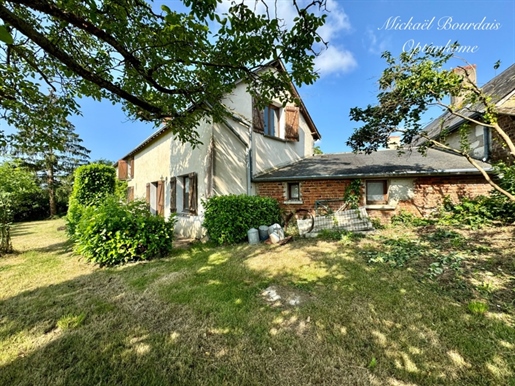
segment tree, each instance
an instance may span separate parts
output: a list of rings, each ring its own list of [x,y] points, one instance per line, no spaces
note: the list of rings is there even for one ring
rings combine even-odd
[[[81,145],[82,141],[74,131],[74,126],[65,119],[44,127],[20,127],[17,132],[9,137],[13,154],[22,160],[26,167],[38,173],[41,178],[41,183],[48,192],[50,218],[57,215],[57,205],[56,194],[61,185],[62,180],[66,181],[66,177],[70,176],[77,167],[87,163],[90,151]],[[56,98],[51,95],[48,99],[50,106],[56,102]],[[40,114],[44,116],[44,111],[40,110]]]
[[[473,166],[477,168],[492,187],[513,202],[515,198],[514,192],[508,191],[492,180],[488,174],[469,153],[470,148],[466,136],[466,130],[462,131],[460,146],[456,147],[449,146],[446,141],[448,133],[443,120],[439,136],[431,136],[422,129],[421,116],[432,106],[438,106],[444,111],[470,124],[476,124],[491,128],[498,135],[494,137],[503,142],[509,150],[510,155],[515,161],[515,144],[498,123],[498,112],[491,95],[487,94],[471,80],[466,66],[458,66],[462,71],[446,70],[442,68],[454,55],[435,51],[431,51],[422,55],[417,52],[403,52],[397,60],[387,51],[383,55],[388,65],[379,80],[378,104],[374,106],[369,105],[365,108],[356,107],[351,109],[350,114],[352,120],[364,122],[363,126],[358,127],[346,143],[355,150],[369,153],[387,145],[390,135],[394,133],[402,133],[401,144],[405,146],[419,145],[418,150],[424,152],[429,145],[465,157]],[[446,102],[448,96],[457,97],[455,101]]]
[[[290,25],[277,18],[265,0],[257,0],[253,7],[260,6],[264,12],[256,12],[242,0],[232,2],[228,12],[217,14],[217,7],[221,0],[183,0],[187,12],[178,12],[163,5],[159,13],[146,0],[76,0],[62,1],[40,0],[5,0],[0,3],[0,18],[4,24],[0,26],[0,50],[0,107],[4,119],[13,127],[50,127],[68,116],[80,112],[76,97],[87,97],[119,103],[130,118],[168,125],[179,139],[195,144],[199,142],[195,127],[203,117],[219,121],[228,114],[220,98],[234,89],[236,81],[243,80],[248,84],[249,90],[262,106],[277,95],[283,102],[291,99],[291,80],[299,85],[312,83],[318,78],[314,69],[315,46],[325,44],[316,31],[324,24],[325,0],[311,0],[303,7],[293,0],[296,16]],[[58,105],[51,105],[44,117],[35,113],[45,97],[45,87],[58,96]],[[288,64],[288,72],[258,71],[271,60],[282,60]]]
[[[323,154],[323,152],[320,146],[319,145],[315,145],[317,146],[314,146],[313,151],[314,155],[319,155]]]
[[[36,182],[34,173],[25,168],[21,167],[19,163],[6,161],[0,164],[0,254],[12,252],[12,247],[10,231],[11,223],[13,219],[14,212],[26,201],[26,197],[36,192],[40,189]]]

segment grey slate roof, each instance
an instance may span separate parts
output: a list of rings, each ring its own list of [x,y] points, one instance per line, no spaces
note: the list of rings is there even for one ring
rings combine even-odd
[[[482,88],[484,92],[492,97],[492,103],[498,103],[515,89],[515,64],[512,64],[511,66],[485,84]],[[434,138],[439,134],[442,127],[447,128],[452,131],[461,125],[463,119],[447,112],[435,119],[424,128],[424,131],[428,133],[429,137]],[[463,114],[472,117],[477,116],[477,112],[472,110],[481,110],[483,109],[475,105],[470,111],[463,109]],[[510,110],[500,108],[499,112],[507,114],[510,114]]]
[[[433,149],[427,149],[427,156],[424,156],[414,149],[400,156],[397,150],[382,150],[369,154],[342,153],[319,155],[303,159],[297,162],[259,175],[253,178],[254,182],[320,179],[358,178],[393,177],[401,177],[439,175],[480,174],[465,158],[453,154]],[[483,162],[477,161],[486,171],[492,171],[491,165]]]

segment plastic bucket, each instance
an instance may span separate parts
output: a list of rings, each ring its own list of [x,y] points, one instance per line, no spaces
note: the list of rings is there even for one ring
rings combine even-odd
[[[259,226],[259,237],[260,241],[265,241],[267,238],[268,240],[269,235],[268,231],[269,227],[265,225],[261,225],[263,226]]]
[[[247,231],[249,244],[258,244],[259,242],[259,233],[257,229],[253,228]]]

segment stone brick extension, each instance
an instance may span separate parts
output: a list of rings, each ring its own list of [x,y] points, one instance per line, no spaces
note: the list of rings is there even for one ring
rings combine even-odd
[[[441,206],[445,197],[449,196],[453,202],[457,202],[464,197],[472,198],[481,195],[488,195],[492,189],[481,176],[433,176],[429,177],[419,177],[415,179],[412,199],[400,201],[394,209],[385,210],[369,209],[367,211],[371,217],[374,217],[386,222],[395,214],[403,210],[419,216],[426,216],[435,211]],[[287,183],[279,182],[260,182],[256,184],[258,195],[274,198],[279,201],[281,207],[288,210],[301,209],[315,210],[315,200],[342,198],[346,187],[351,180],[309,180],[300,182],[301,203],[291,203],[286,200],[286,193]],[[332,208],[336,209],[342,203],[333,203]],[[360,204],[364,204],[363,196]]]

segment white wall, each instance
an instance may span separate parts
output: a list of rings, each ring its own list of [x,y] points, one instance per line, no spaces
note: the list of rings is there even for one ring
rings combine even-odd
[[[182,143],[177,140],[171,141],[169,145],[169,157],[162,159],[163,164],[167,159],[169,168],[168,177],[178,177],[177,188],[177,194],[178,198],[177,203],[177,223],[175,229],[176,234],[182,237],[195,238],[199,238],[203,236],[203,230],[202,226],[204,210],[202,203],[209,195],[208,187],[210,178],[209,155],[209,148],[212,137],[212,124],[204,120],[196,127],[199,134],[199,140],[203,143],[194,148],[188,143]],[[181,213],[182,203],[182,184],[179,178],[191,173],[197,173],[198,212],[198,216],[192,216],[188,213]],[[165,214],[168,216],[170,212],[170,195],[169,188],[165,195]]]

